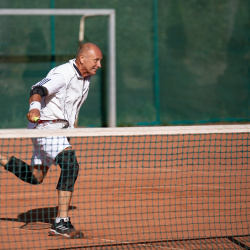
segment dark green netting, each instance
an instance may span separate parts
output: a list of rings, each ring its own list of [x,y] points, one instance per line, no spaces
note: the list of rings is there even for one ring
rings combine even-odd
[[[113,0],[35,1],[1,0],[0,8],[107,8],[116,10],[116,22],[117,122],[117,126],[132,125],[142,125],[191,124],[217,122],[240,122],[249,121],[249,99],[250,93],[249,72],[250,2],[246,0],[215,0],[211,1],[203,0],[133,0],[121,1]],[[0,73],[1,99],[0,112],[2,128],[19,127],[26,127],[26,116],[30,86],[43,78],[52,67],[65,62],[74,57],[78,46],[78,37],[80,17],[76,16],[51,17],[47,16],[0,16]],[[105,93],[106,93],[107,52],[108,44],[107,31],[108,17],[91,17],[86,20],[85,41],[90,41],[99,45],[104,54],[103,69],[93,78],[88,98],[81,111],[78,126],[105,126],[107,114]]]

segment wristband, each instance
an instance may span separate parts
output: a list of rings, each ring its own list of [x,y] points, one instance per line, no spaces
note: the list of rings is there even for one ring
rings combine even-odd
[[[41,108],[41,103],[37,101],[34,101],[30,103],[30,106],[29,111],[33,109],[38,109],[40,112]]]

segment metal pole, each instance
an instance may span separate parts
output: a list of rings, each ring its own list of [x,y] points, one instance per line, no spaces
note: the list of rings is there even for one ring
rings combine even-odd
[[[108,81],[109,85],[108,96],[108,127],[116,127],[116,55],[115,50],[116,52],[115,31],[115,10],[111,9],[56,9],[52,9],[0,9],[0,16],[3,15],[49,15],[53,16],[60,15],[69,15],[92,16],[96,15],[103,16],[109,16],[109,55],[108,62],[109,66],[108,73]],[[51,41],[52,45],[52,53],[55,52],[55,41]],[[51,6],[54,6],[54,0],[51,0]],[[53,35],[51,39],[53,39]]]
[[[153,10],[154,28],[154,97],[155,101],[156,117],[156,121],[159,125],[160,121],[160,101],[159,82],[159,60],[158,41],[158,1],[156,0],[154,0],[153,5]]]
[[[108,81],[109,85],[108,102],[108,108],[109,112],[108,117],[108,126],[111,127],[116,127],[116,62],[115,64],[116,58],[115,50],[116,45],[115,40],[116,35],[115,34],[115,11],[113,11],[113,12],[109,17],[109,42],[110,40],[109,47],[109,59],[108,57],[109,63],[108,61],[109,69],[109,77]]]
[[[51,66],[53,69],[56,65],[55,60],[55,19],[54,15],[51,15]],[[51,0],[51,9],[54,9],[55,8],[55,4],[54,0]]]

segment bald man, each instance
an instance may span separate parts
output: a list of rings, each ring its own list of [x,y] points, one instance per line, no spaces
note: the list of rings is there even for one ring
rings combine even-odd
[[[71,60],[67,63],[52,69],[44,79],[32,86],[29,99],[30,107],[27,116],[29,122],[28,129],[53,129],[56,122],[56,128],[73,128],[81,107],[87,97],[89,89],[90,79],[101,66],[102,52],[94,43],[85,43],[78,48],[76,58]],[[6,170],[13,173],[20,179],[28,183],[35,185],[40,184],[45,177],[49,168],[52,164],[59,165],[61,169],[61,174],[56,188],[58,191],[58,214],[49,231],[49,235],[60,235],[69,238],[83,238],[83,233],[75,229],[70,220],[68,213],[69,208],[75,183],[77,179],[79,168],[75,153],[66,137],[48,137],[33,139],[34,151],[30,165],[13,156],[10,158],[4,155],[0,155],[0,162]]]

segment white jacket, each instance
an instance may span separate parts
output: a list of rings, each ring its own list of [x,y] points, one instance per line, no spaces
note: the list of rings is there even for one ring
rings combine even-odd
[[[67,63],[59,66],[52,69],[44,79],[32,86],[33,89],[36,86],[41,86],[46,87],[48,91],[48,95],[42,98],[41,105],[40,120],[45,120],[64,119],[69,122],[69,128],[73,128],[76,120],[78,116],[81,106],[86,99],[88,94],[90,81],[90,76],[83,78],[75,63],[75,58]],[[29,124],[29,128],[33,127],[34,123],[33,124]]]

